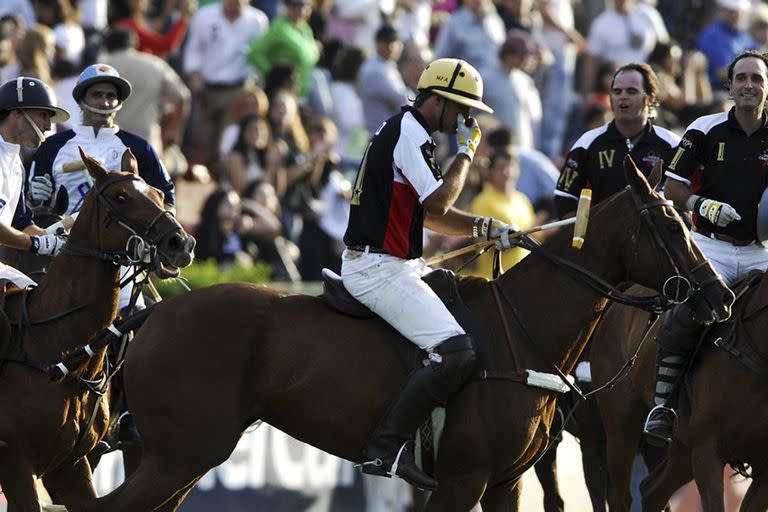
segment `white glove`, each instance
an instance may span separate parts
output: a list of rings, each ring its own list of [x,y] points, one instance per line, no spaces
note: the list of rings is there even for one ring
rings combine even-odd
[[[515,225],[505,224],[496,219],[490,219],[487,235],[487,239],[495,241],[495,246],[498,251],[503,251],[515,246],[518,238],[510,238],[510,234],[517,232],[520,229]]]
[[[707,219],[713,224],[719,227],[725,227],[733,221],[739,221],[741,218],[737,211],[729,204],[711,199],[701,197],[697,197],[694,202],[694,206],[693,210],[703,217]]]
[[[48,234],[44,235],[31,237],[32,245],[30,249],[32,253],[40,255],[49,255],[54,256],[59,253],[66,240],[61,236],[54,234]]]
[[[29,189],[29,198],[34,203],[41,204],[50,201],[53,194],[53,184],[50,178],[46,175],[40,175],[32,178]]]
[[[466,121],[463,114],[459,113],[457,117],[457,135],[458,153],[462,153],[467,155],[472,162],[475,152],[481,140],[481,131],[476,120],[471,117]]]

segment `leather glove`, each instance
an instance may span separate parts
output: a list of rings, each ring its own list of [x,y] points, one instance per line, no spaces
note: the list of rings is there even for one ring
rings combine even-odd
[[[32,203],[41,204],[51,200],[53,193],[53,184],[50,178],[46,175],[40,175],[32,178],[29,189],[29,197]]]
[[[496,219],[490,219],[487,235],[487,239],[495,241],[496,250],[501,251],[507,250],[516,245],[517,238],[510,238],[510,234],[519,231],[519,227],[511,224],[505,224]]]
[[[65,242],[65,238],[55,234],[48,234],[44,235],[31,237],[32,245],[30,249],[32,253],[40,255],[49,255],[54,256],[59,253]]]
[[[476,119],[471,117],[465,121],[463,114],[459,113],[457,117],[457,135],[458,153],[462,153],[467,155],[472,162],[475,152],[481,140],[482,135]]]
[[[703,217],[707,219],[713,224],[719,227],[725,227],[733,221],[739,221],[741,218],[737,211],[730,205],[726,203],[702,197],[697,197],[694,202],[694,206],[693,210]]]

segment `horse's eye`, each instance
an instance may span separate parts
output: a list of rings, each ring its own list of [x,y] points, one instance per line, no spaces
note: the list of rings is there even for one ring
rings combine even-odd
[[[115,196],[115,200],[116,202],[121,204],[126,202],[128,198],[127,194],[123,193],[120,193]]]

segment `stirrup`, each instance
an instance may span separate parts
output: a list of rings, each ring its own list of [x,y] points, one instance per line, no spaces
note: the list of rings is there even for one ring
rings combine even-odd
[[[676,430],[677,420],[677,415],[674,409],[663,405],[656,405],[649,413],[644,424],[643,433],[648,439],[649,443],[655,446],[664,446],[672,442]]]
[[[384,470],[383,472],[386,476],[399,478],[397,471],[400,459],[407,445],[406,441],[399,449],[391,466],[388,470]],[[381,468],[384,464],[382,458],[376,458],[366,461],[353,465],[354,469],[359,467],[363,469],[372,466],[376,468]]]

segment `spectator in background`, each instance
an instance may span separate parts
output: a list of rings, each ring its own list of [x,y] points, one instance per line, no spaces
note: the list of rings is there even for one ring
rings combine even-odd
[[[256,260],[269,264],[273,281],[298,280],[299,276],[295,264],[299,254],[298,248],[282,236],[283,228],[280,220],[281,214],[279,200],[272,185],[264,180],[257,180],[248,185],[241,196],[241,209],[242,215],[239,221],[242,227],[240,238],[249,254]]]
[[[247,115],[240,121],[238,129],[238,138],[231,151],[225,155],[224,162],[225,173],[224,177],[235,191],[242,194],[250,183],[258,180],[274,183],[275,179],[276,166],[278,165],[279,153],[275,146],[270,144],[269,126],[263,117],[252,115]]]
[[[247,50],[247,57],[250,64],[265,78],[274,65],[280,63],[290,64],[296,67],[298,74],[299,96],[303,98],[308,95],[312,87],[312,76],[313,70],[319,59],[320,54],[318,44],[315,40],[311,29],[307,22],[312,10],[309,0],[284,0],[284,13],[273,20],[265,34],[251,42]]]
[[[395,28],[389,25],[383,25],[376,33],[376,53],[367,59],[360,70],[358,81],[358,88],[360,92],[360,98],[364,106],[365,128],[369,134],[373,134],[382,122],[398,112],[401,106],[406,101],[408,91],[396,63],[402,54],[403,44],[399,39]],[[421,64],[416,72],[420,74],[424,67]]]
[[[85,45],[85,38],[83,30],[80,24],[80,14],[77,8],[68,0],[36,0],[35,4],[38,22],[52,28],[54,32],[56,58],[58,62],[67,63],[76,67],[72,72],[68,71],[62,74],[66,75],[79,73],[82,55]]]
[[[559,170],[545,154],[534,149],[521,148],[517,144],[513,133],[508,128],[500,127],[488,133],[487,143],[491,148],[491,154],[498,152],[505,152],[517,156],[519,172],[515,185],[515,189],[526,196],[533,208],[536,216],[535,224],[542,224],[556,217],[556,213],[552,193],[556,185],[559,174]]]
[[[400,72],[406,87],[406,97],[414,97],[416,93],[419,78],[421,73],[425,67],[432,59],[432,54],[431,50],[424,48],[420,48],[412,44],[405,44],[398,65]]]
[[[364,110],[370,106],[364,103],[359,95],[357,86],[359,73],[365,59],[364,51],[356,47],[350,46],[345,48],[338,54],[332,73],[333,80],[329,86],[334,107],[333,113],[330,117],[338,131],[338,136],[333,137],[336,142],[336,150],[341,157],[357,166],[368,141],[368,132],[365,125]]]
[[[395,7],[395,2],[387,0],[333,0],[333,6],[330,13],[326,34],[327,38],[338,38],[346,44],[358,47],[370,54],[373,53],[374,33],[382,23],[383,19],[392,15]]]
[[[574,76],[577,53],[585,48],[586,42],[582,36],[575,28],[573,9],[570,0],[541,0],[539,4],[543,22],[542,39],[553,58],[552,62],[543,68],[543,85],[541,89],[542,115],[541,150],[554,161],[562,155],[566,121],[574,102]]]
[[[713,96],[707,73],[707,65],[706,58],[699,51],[693,51],[683,55],[682,49],[673,41],[666,43],[659,43],[649,57],[648,61],[658,77],[660,89],[658,115],[660,122],[673,129],[678,128],[682,129],[699,117],[708,113],[713,113]]]
[[[218,188],[208,196],[201,210],[200,219],[195,235],[197,242],[195,249],[196,257],[201,261],[213,259],[218,263],[220,270],[225,270],[237,263],[248,265],[252,263],[252,259],[245,253],[240,235],[241,211],[240,197],[235,191],[225,188]]]
[[[298,197],[302,219],[302,228],[298,243],[299,249],[299,271],[303,281],[322,281],[322,268],[328,268],[338,273],[341,265],[342,239],[347,226],[349,205],[345,205],[344,189],[340,187],[342,180],[339,170],[340,158],[335,149],[337,135],[337,131],[332,120],[328,118],[317,118],[310,123],[308,130],[312,152],[308,159],[310,170],[299,179],[293,188]],[[328,216],[331,212],[341,217],[328,223]],[[346,191],[348,200],[351,187],[347,186]],[[325,230],[330,227],[331,233]]]
[[[542,107],[538,89],[530,75],[524,71],[528,61],[535,53],[535,47],[530,35],[520,29],[510,30],[508,37],[497,53],[496,63],[482,71],[486,85],[485,96],[487,104],[493,108],[495,116],[516,135],[520,147],[536,148],[540,142],[540,131],[542,116]]]
[[[20,42],[17,48],[16,53],[20,64],[19,75],[37,78],[48,84],[52,83],[50,64],[53,58],[55,49],[54,45],[55,41],[53,31],[47,26],[40,24],[36,24],[29,28]]]
[[[651,5],[633,0],[613,0],[613,7],[606,10],[596,17],[590,26],[587,44],[587,51],[582,72],[581,91],[584,96],[589,95],[589,88],[601,60],[610,60],[622,65],[632,62],[644,62],[657,43],[669,41],[669,36],[661,16]]]
[[[746,30],[744,26],[751,4],[750,0],[717,0],[718,11],[716,20],[700,32],[697,38],[696,47],[706,56],[708,64],[708,73],[712,90],[721,95],[727,94],[724,88],[727,76],[727,67],[736,55],[757,45]]]
[[[156,56],[137,51],[138,36],[129,29],[118,27],[108,32],[104,39],[105,54],[103,61],[117,69],[121,76],[133,84],[142,84],[133,89],[132,95],[117,114],[116,123],[122,128],[148,139],[154,150],[165,157],[166,149],[161,134],[160,120],[161,112],[174,111],[179,118],[178,128],[184,125],[189,111],[190,99],[190,91],[167,62]],[[171,145],[177,146],[181,138],[181,129],[174,134],[170,134]]]
[[[219,137],[227,123],[227,117],[233,101],[240,91],[249,73],[244,51],[249,42],[265,33],[269,21],[264,13],[248,5],[246,0],[221,0],[221,3],[211,4],[199,9],[192,20],[184,53],[183,66],[187,76],[197,113],[196,126],[196,162],[206,164],[212,173],[219,172]]]
[[[0,20],[0,83],[4,83],[19,76],[19,69],[20,65],[16,57],[15,45],[12,32],[13,30],[10,24]]]
[[[494,218],[505,224],[515,225],[519,229],[526,229],[534,225],[535,215],[532,205],[526,196],[515,189],[520,170],[519,161],[515,152],[504,150],[496,150],[490,157],[484,185],[482,192],[475,197],[470,206],[469,211],[480,216]],[[475,270],[477,274],[490,279],[493,275],[493,256],[492,251],[487,251],[478,258]],[[528,252],[518,247],[503,251],[501,257],[502,271],[509,268],[521,260]]]
[[[246,116],[258,116],[266,119],[269,107],[269,101],[267,96],[261,87],[259,87],[254,79],[249,79],[245,81],[242,89],[235,98],[230,108],[229,123],[225,128],[221,135],[220,142],[220,155],[223,157],[230,152],[238,139],[240,135],[240,123]]]
[[[145,19],[145,13],[149,5],[149,0],[111,0],[110,8],[113,27],[123,27],[134,31],[138,37],[137,49],[141,52],[151,53],[159,56],[164,57],[178,50],[186,34],[188,23],[193,14],[197,4],[195,0],[179,0],[179,17],[172,24],[166,34],[159,33],[149,26]]]
[[[494,65],[497,58],[499,48],[504,41],[506,32],[504,25],[491,0],[465,0],[463,7],[459,8],[442,26],[435,44],[434,51],[435,58],[447,57],[464,59],[479,70],[486,69]]]
[[[329,115],[333,110],[333,104],[330,93],[331,71],[337,53],[346,45],[339,39],[334,38],[323,41],[318,62],[313,71],[312,89],[308,98],[307,106],[315,115],[324,116]]]
[[[404,43],[411,44],[421,48],[430,48],[430,31],[432,19],[432,8],[433,0],[397,0],[395,3],[395,11],[390,21],[392,26],[397,27],[398,39]],[[383,23],[382,26],[387,25],[387,23]]]
[[[36,15],[31,0],[3,0],[0,4],[0,16],[10,15],[17,18],[24,23],[25,26],[33,26],[37,21]]]
[[[760,3],[753,6],[749,21],[749,33],[755,43],[755,48],[762,52],[768,51],[768,5],[764,3]]]

